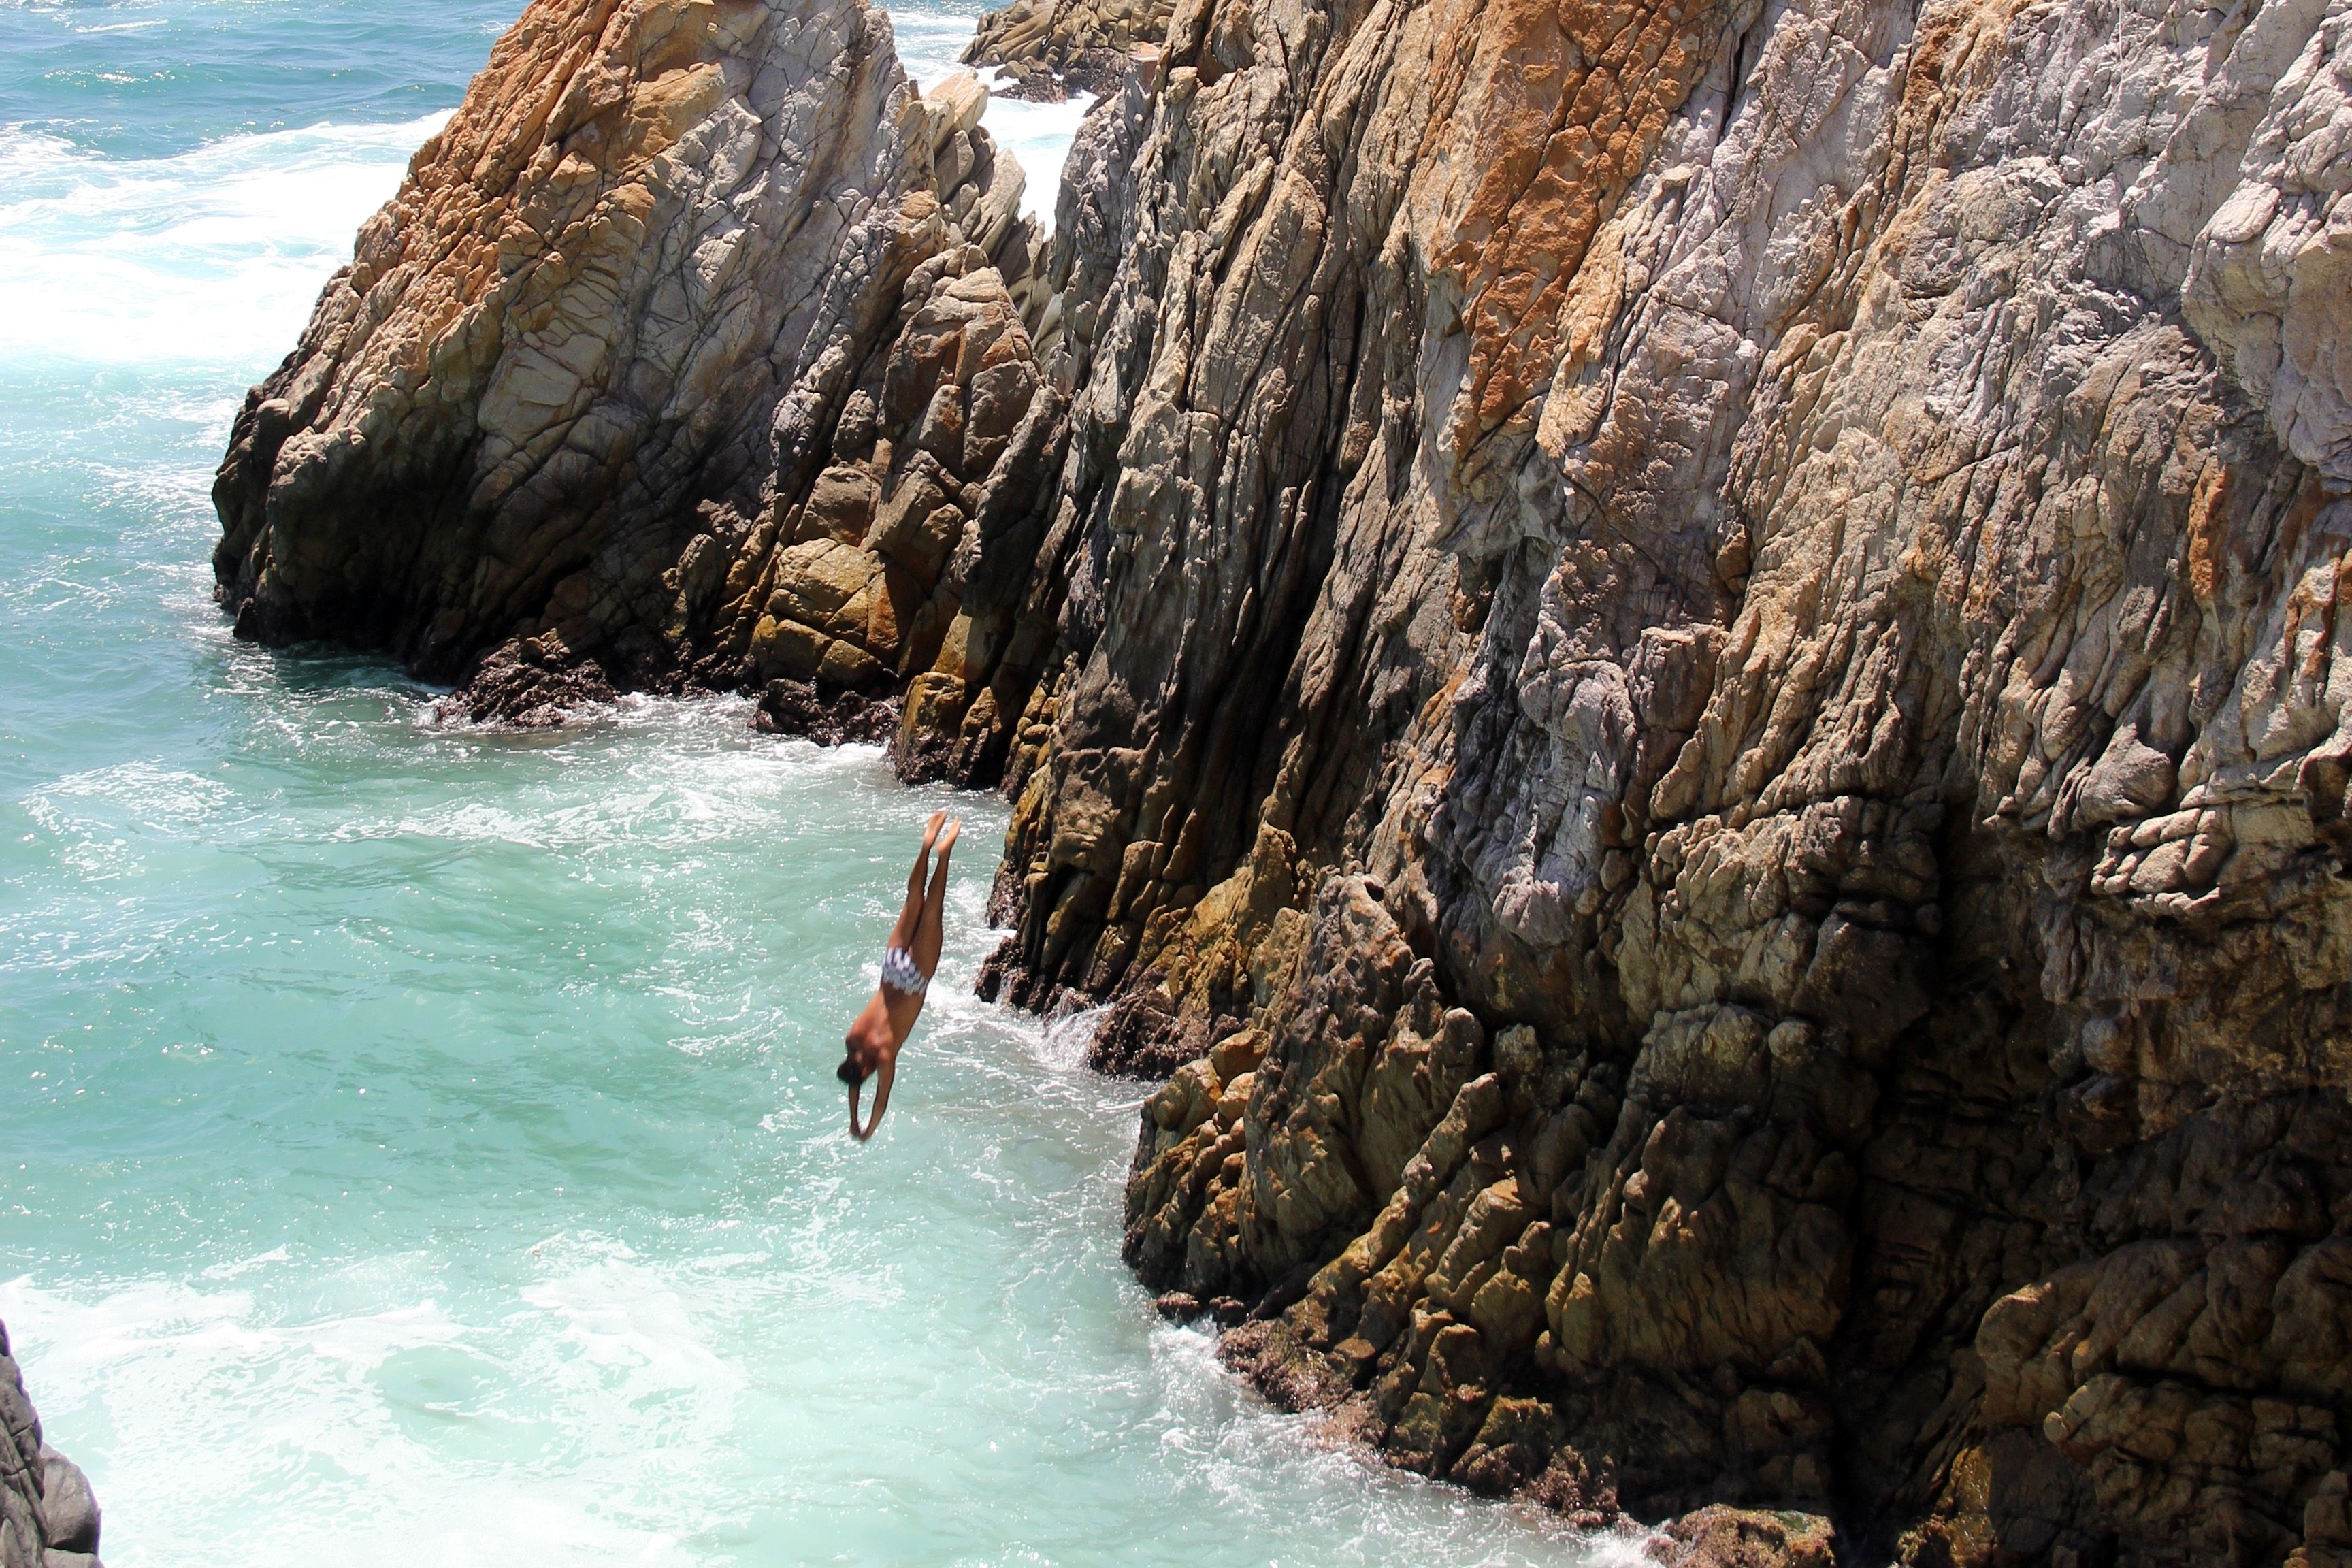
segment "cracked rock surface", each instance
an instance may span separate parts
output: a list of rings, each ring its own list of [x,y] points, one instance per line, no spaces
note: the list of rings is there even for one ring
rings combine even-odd
[[[1653,1553],[1671,1562],[2094,1565],[2352,1563],[2346,1444],[2352,1404],[2352,626],[2337,616],[2351,574],[2352,11],[2344,0],[1185,0],[1102,92],[1072,149],[1050,246],[1015,218],[1020,175],[979,130],[976,80],[914,95],[873,12],[651,1],[529,11],[240,422],[221,481],[223,599],[247,635],[383,646],[431,674],[484,670],[477,708],[520,722],[593,685],[759,689],[768,726],[895,736],[902,774],[1006,788],[1016,803],[992,910],[1015,931],[983,984],[1026,1006],[1112,1001],[1097,1064],[1154,1077],[1127,1191],[1126,1256],[1170,1310],[1213,1317],[1230,1365],[1410,1468],[1588,1518],[1685,1516]]]

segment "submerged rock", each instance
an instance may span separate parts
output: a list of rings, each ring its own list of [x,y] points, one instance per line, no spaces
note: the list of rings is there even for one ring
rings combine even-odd
[[[768,683],[756,710],[753,727],[762,732],[803,737],[823,745],[887,742],[898,731],[898,708],[887,700],[870,700],[856,691],[839,691],[828,694],[807,683],[781,679]]]
[[[478,658],[467,673],[457,693],[435,705],[439,720],[523,729],[549,728],[567,722],[583,708],[613,701],[616,694],[596,661],[573,658],[559,634],[551,630],[539,637],[511,639]]]

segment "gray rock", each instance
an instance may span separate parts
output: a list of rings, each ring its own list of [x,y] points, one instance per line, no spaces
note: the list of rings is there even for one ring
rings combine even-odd
[[[1042,320],[1041,237],[1019,210],[1025,175],[977,124],[987,90],[968,74],[920,96],[897,62],[887,16],[866,5],[764,0],[717,13],[676,0],[627,0],[625,23],[600,10],[530,10],[501,40],[451,121],[421,150],[397,195],[362,229],[354,262],[328,285],[293,355],[247,399],[214,489],[224,532],[214,560],[219,596],[243,636],[277,643],[318,638],[388,650],[426,678],[467,679],[446,710],[473,720],[539,726],[617,689],[751,686],[780,677],[880,691],[930,668],[961,606],[955,553],[971,521],[962,490],[988,478],[1041,382],[1031,341]],[[793,609],[796,573],[868,488],[887,511],[915,458],[943,466],[951,489],[893,540],[835,539],[818,612]]]
[[[43,1479],[41,1513],[48,1545],[55,1552],[94,1553],[100,1549],[101,1513],[85,1473],[76,1464],[56,1450],[45,1446],[41,1451]]]
[[[86,1476],[78,1466],[43,1441],[39,1420],[27,1395],[18,1366],[9,1354],[5,1323],[0,1323],[0,1568],[97,1568],[100,1512]]]

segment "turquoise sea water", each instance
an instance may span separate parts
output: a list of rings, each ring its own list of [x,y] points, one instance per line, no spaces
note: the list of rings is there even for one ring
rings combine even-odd
[[[569,732],[522,738],[432,728],[427,693],[378,663],[236,645],[208,598],[209,476],[241,392],[290,344],[319,284],[509,17],[509,5],[156,0],[0,5],[0,1300],[53,1438],[93,1474],[113,1568],[238,1563],[1589,1562],[1596,1553],[1545,1520],[1369,1467],[1233,1386],[1200,1334],[1162,1325],[1116,1258],[1118,1197],[1139,1091],[1075,1068],[1084,1040],[971,999],[1002,803],[897,787],[872,748],[829,752],[751,734],[740,701],[630,702]],[[841,1026],[866,992],[920,817],[944,801],[967,816],[946,963],[881,1138],[853,1145],[832,1071]],[[917,73],[936,79],[968,36],[970,9],[898,15]],[[1034,169],[1057,159],[1074,109],[991,110]]]

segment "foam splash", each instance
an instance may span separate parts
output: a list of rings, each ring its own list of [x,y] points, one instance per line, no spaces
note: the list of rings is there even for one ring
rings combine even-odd
[[[438,113],[396,124],[317,127],[226,139],[174,157],[118,161],[89,153],[55,136],[16,132],[0,153],[0,275],[8,278],[9,310],[0,312],[0,360],[248,364],[298,337],[326,278],[350,257],[356,229],[396,189],[410,153],[448,119]]]
[[[608,1434],[599,1451],[583,1456],[558,1441],[518,1465],[542,1417],[499,1405],[519,1324],[461,1323],[430,1299],[374,1311],[290,1321],[245,1290],[206,1292],[151,1279],[95,1295],[47,1290],[21,1279],[0,1284],[0,1310],[26,1363],[37,1368],[47,1425],[91,1454],[108,1513],[108,1558],[131,1564],[331,1561],[370,1568],[414,1563],[421,1551],[440,1562],[688,1563],[679,1530],[665,1527],[639,1452],[626,1451],[612,1410],[629,1405],[631,1367],[616,1379],[598,1362],[553,1378],[562,1426]],[[528,1326],[559,1345],[565,1331],[560,1306]],[[643,1334],[631,1348],[644,1365],[677,1355]],[[449,1430],[469,1426],[489,1440],[449,1441]]]

